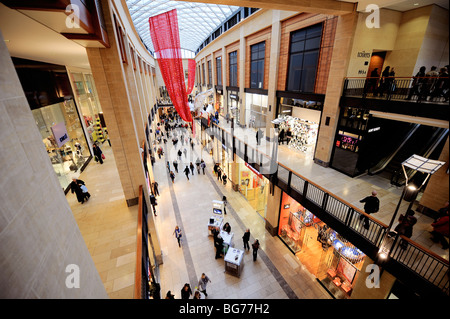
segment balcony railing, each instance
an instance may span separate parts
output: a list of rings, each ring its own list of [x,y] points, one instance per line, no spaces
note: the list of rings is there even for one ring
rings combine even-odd
[[[382,240],[388,229],[388,226],[324,189],[278,162],[275,162],[276,169],[267,174],[263,173],[269,180],[304,205],[308,204],[313,213],[328,220],[333,220],[332,228],[340,225],[340,229],[346,232],[361,243],[365,243],[366,251],[362,247],[358,247],[373,259],[377,258],[376,253],[381,245]],[[405,237],[397,235],[397,240],[391,250],[391,262],[397,263],[393,269],[407,269],[417,282],[431,284],[445,294],[449,296],[449,262],[432,252]],[[261,172],[261,167],[267,167],[267,163],[274,163],[266,154],[246,143],[217,125],[213,124],[207,132],[222,141],[232,141],[231,145],[234,145],[233,152]],[[369,228],[363,227],[360,217],[368,219]],[[399,248],[397,243],[404,239],[403,248]],[[397,273],[393,274],[401,277],[403,273]]]
[[[344,80],[343,96],[392,100],[409,100],[417,102],[429,102],[444,103],[449,101],[449,77],[386,77],[382,78],[364,77],[349,77]]]

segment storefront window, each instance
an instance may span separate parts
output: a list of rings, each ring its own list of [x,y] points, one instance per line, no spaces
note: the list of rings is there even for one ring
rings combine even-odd
[[[266,119],[268,111],[268,97],[269,96],[265,95],[246,93],[245,99],[246,103],[246,112],[249,116],[248,121],[248,126],[255,128],[266,128]]]
[[[237,157],[237,161],[239,164],[239,191],[247,200],[250,204],[263,218],[266,216],[267,198],[268,194],[269,184],[268,180],[262,175],[241,159]]]
[[[241,123],[239,121],[240,117],[239,106],[239,92],[235,91],[229,91],[231,90],[227,91],[228,101],[228,109],[230,110],[231,114],[237,123]]]
[[[326,288],[335,298],[342,299],[350,298],[354,284],[363,264],[365,256],[363,253],[335,231],[330,228],[323,222],[287,194],[283,193],[279,221],[278,235],[289,248],[293,251],[296,256],[310,273],[317,277]]]
[[[71,81],[73,86],[76,100],[81,112],[91,144],[98,141],[98,142],[103,143],[106,139],[107,135],[106,126],[103,116],[103,114],[95,86],[92,75],[88,73],[74,72],[69,72]]]
[[[62,188],[65,190],[70,183],[72,178],[76,178],[80,175],[82,167],[90,155],[90,153],[76,108],[74,101],[71,99],[63,102],[32,110],[33,115],[41,135],[55,172],[57,175]]]

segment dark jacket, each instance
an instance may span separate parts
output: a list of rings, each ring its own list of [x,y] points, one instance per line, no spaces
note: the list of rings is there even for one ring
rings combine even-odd
[[[362,203],[365,203],[364,208],[365,212],[368,214],[370,214],[375,213],[379,211],[379,199],[375,196],[368,196],[363,199],[359,201]]]
[[[242,238],[243,238],[243,241],[248,242],[250,239],[250,230],[249,232],[245,232]]]
[[[102,151],[101,150],[98,146],[94,145],[93,148],[93,152],[96,157],[97,155],[97,158],[101,158],[102,154]]]
[[[431,224],[433,226],[434,230],[435,231],[447,237],[449,236],[449,215],[445,215],[437,220],[437,221]]]
[[[72,181],[70,184],[71,193],[75,193],[79,202],[82,202],[84,198],[83,192],[82,191],[80,187],[80,185],[85,185],[84,181],[77,179],[75,183],[75,181]]]
[[[192,295],[192,291],[190,287],[189,287],[187,291],[183,288],[181,291],[181,299],[190,299],[188,298]]]

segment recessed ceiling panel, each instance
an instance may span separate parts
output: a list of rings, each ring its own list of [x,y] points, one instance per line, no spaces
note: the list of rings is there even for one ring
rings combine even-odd
[[[126,0],[127,5],[134,24],[137,31],[143,41],[151,51],[155,51],[151,40],[148,21],[150,17],[169,11],[177,8],[178,24],[180,35],[180,42],[181,48],[195,52],[204,40],[219,26],[241,7],[201,3],[194,3],[182,1],[158,0]]]

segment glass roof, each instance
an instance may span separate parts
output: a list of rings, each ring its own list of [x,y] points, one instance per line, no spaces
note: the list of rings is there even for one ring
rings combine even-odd
[[[132,19],[136,29],[142,40],[153,53],[154,49],[149,30],[149,17],[154,16],[169,11],[173,9],[177,9],[178,25],[180,36],[180,44],[181,48],[195,52],[204,40],[220,25],[236,11],[240,8],[239,7],[213,4],[187,2],[182,1],[156,0],[126,0],[127,5]]]

